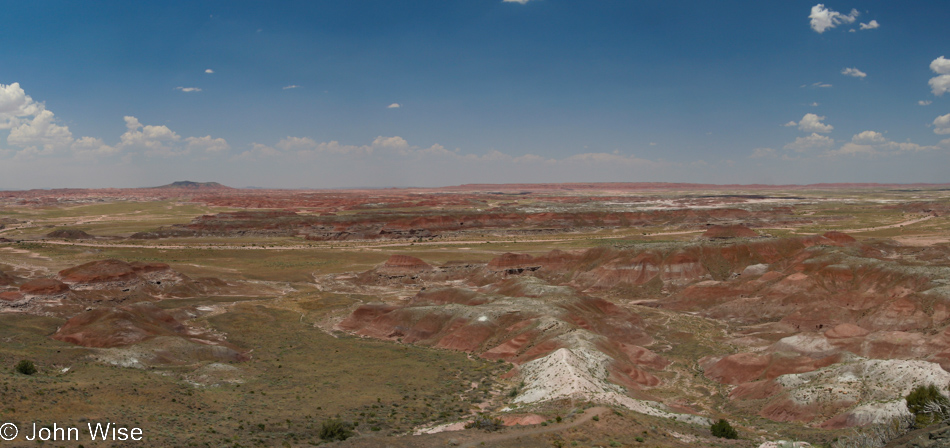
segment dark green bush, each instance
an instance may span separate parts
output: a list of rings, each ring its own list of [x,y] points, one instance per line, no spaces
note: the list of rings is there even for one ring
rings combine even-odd
[[[20,373],[25,375],[29,375],[36,374],[37,370],[33,362],[28,360],[22,360],[15,366],[15,370]]]
[[[935,385],[931,384],[927,386],[918,386],[913,389],[906,398],[908,410],[915,416],[915,427],[920,428],[928,426],[941,420],[945,417],[943,414],[950,406],[950,400],[943,396]],[[934,405],[938,406],[942,412],[933,412]],[[927,409],[929,404],[931,409]]]
[[[352,431],[349,425],[340,420],[335,419],[331,419],[323,422],[318,436],[323,440],[327,441],[338,440],[342,441],[352,436]]]
[[[738,435],[737,431],[724,419],[720,419],[719,421],[711,425],[711,432],[713,436],[721,438],[732,439],[737,439]]]

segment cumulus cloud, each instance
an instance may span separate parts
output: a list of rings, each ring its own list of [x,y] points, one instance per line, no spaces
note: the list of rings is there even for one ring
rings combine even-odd
[[[841,74],[848,76],[859,78],[864,78],[868,75],[867,74],[856,68],[846,68],[841,71]]]
[[[865,155],[875,155],[879,153],[873,146],[857,144],[849,141],[840,148],[836,150],[829,151],[825,154],[828,156]]]
[[[120,142],[119,146],[123,149],[137,149],[144,150],[146,155],[168,157],[187,153],[187,149],[182,149],[177,144],[181,137],[166,126],[142,125],[137,118],[130,116],[125,116],[127,131],[120,136]]]
[[[9,129],[17,125],[20,119],[27,117],[34,116],[45,109],[44,104],[35,102],[20,86],[19,83],[15,82],[9,85],[4,85],[0,84],[0,129]]]
[[[74,141],[68,127],[55,124],[54,115],[50,110],[43,110],[28,121],[22,121],[10,130],[8,137],[8,143],[25,149],[26,153],[35,154],[49,154],[57,150],[67,148]]]
[[[830,133],[835,127],[821,122],[827,117],[817,115],[812,113],[808,113],[797,123],[791,121],[785,124],[786,127],[798,126],[799,130],[804,132],[819,133]]]
[[[402,106],[398,103],[393,103],[386,107],[392,109],[396,108],[400,108]]]
[[[184,92],[201,92],[202,90],[201,88],[193,87],[185,87],[179,86],[174,89]]]
[[[135,117],[125,116],[126,132],[121,135],[117,144],[113,145],[106,144],[101,138],[86,136],[75,138],[69,128],[59,123],[53,112],[47,109],[43,103],[34,101],[16,82],[9,85],[0,85],[0,129],[10,129],[6,140],[13,149],[5,149],[0,155],[13,153],[18,158],[31,158],[37,156],[69,156],[82,157],[107,156],[130,151],[141,150],[146,156],[168,156],[186,154],[193,149],[211,153],[227,151],[230,147],[224,139],[208,136],[183,138],[167,127],[144,125]]]
[[[875,20],[871,20],[870,22],[866,23],[860,23],[859,28],[862,30],[867,30],[879,28],[879,23]]]
[[[857,156],[896,155],[901,153],[930,151],[950,148],[950,139],[944,141],[937,145],[922,145],[910,142],[895,142],[886,138],[882,133],[868,130],[854,135],[851,140],[837,149],[827,151],[824,156]]]
[[[834,28],[843,23],[854,23],[859,13],[855,8],[848,14],[844,14],[827,8],[822,4],[818,4],[812,7],[809,17],[812,29],[819,33],[823,33],[828,29]]]
[[[793,142],[788,144],[783,148],[797,152],[804,152],[817,149],[824,149],[832,147],[836,141],[826,136],[823,136],[817,133],[813,133],[805,137],[799,137]]]
[[[257,159],[277,157],[283,153],[274,148],[263,144],[255,143],[251,143],[251,149],[242,153],[237,157],[240,159]]]
[[[919,102],[918,100],[918,105],[923,106],[927,106],[931,104],[933,102],[929,100],[920,100]]]
[[[46,109],[43,103],[35,101],[16,82],[9,85],[0,85],[0,129],[10,129],[7,139],[8,144],[18,148],[15,152],[18,157],[30,157],[38,155],[47,155],[70,147],[74,140],[73,136],[68,127],[59,124],[53,112]]]
[[[852,138],[852,142],[858,144],[870,145],[886,143],[887,139],[881,133],[874,131],[867,130],[855,135]]]
[[[297,85],[289,85],[284,87],[283,86],[283,90],[294,89],[301,87]]]
[[[99,156],[116,154],[120,151],[117,147],[106,145],[101,138],[86,137],[82,137],[74,141],[71,148],[74,153],[81,157]]]
[[[204,73],[208,74],[212,74],[215,73],[214,70],[213,70],[209,68],[204,71]]]
[[[943,56],[941,56],[931,62],[930,67],[932,71],[940,75],[930,79],[928,83],[930,86],[934,95],[940,96],[949,91],[950,91],[950,59],[947,59]]]
[[[946,114],[938,117],[933,121],[934,129],[935,134],[950,134],[950,114]]]
[[[503,2],[508,3],[513,3],[526,4],[528,1],[532,1],[530,0],[503,0]]]
[[[209,135],[202,137],[189,137],[185,139],[188,150],[202,150],[209,153],[219,153],[227,151],[231,148],[230,147],[225,139],[221,138],[213,138]]]

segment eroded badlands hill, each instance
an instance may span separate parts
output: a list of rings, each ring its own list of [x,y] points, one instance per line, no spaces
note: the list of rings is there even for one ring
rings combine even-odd
[[[792,420],[834,427],[885,421],[903,411],[897,401],[919,382],[950,383],[950,247],[911,249],[884,242],[865,245],[842,233],[832,232],[817,236],[734,240],[724,243],[660,244],[625,249],[607,248],[572,252],[554,251],[541,255],[505,254],[485,263],[450,262],[439,266],[417,258],[397,255],[373,270],[348,278],[353,287],[395,287],[419,291],[404,301],[361,305],[338,324],[338,328],[358,335],[470,352],[489,359],[503,359],[518,365],[527,385],[514,402],[585,396],[616,403],[620,397],[662,401],[648,391],[663,384],[661,372],[671,363],[639,314],[651,308],[702,317],[728,328],[720,341],[730,352],[673,361],[702,371],[705,377],[726,387],[734,407],[778,421]],[[671,412],[678,404],[670,401],[654,408]],[[562,388],[549,386],[565,376],[573,378]],[[679,412],[697,412],[701,410],[679,406]],[[576,372],[605,372],[587,377]],[[629,406],[643,410],[640,402]]]

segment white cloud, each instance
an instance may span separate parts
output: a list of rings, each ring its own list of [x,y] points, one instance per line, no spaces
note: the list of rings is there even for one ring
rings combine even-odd
[[[939,75],[941,75],[930,79],[928,83],[930,86],[934,95],[941,96],[950,90],[950,59],[947,59],[943,56],[941,56],[931,62],[930,67],[932,71]]]
[[[395,108],[399,108],[402,106],[398,103],[393,103],[391,104],[390,105],[386,107],[391,109]]]
[[[813,133],[806,137],[799,137],[793,142],[788,144],[783,148],[799,152],[803,152],[815,149],[829,148],[834,145],[834,140],[828,137],[820,135],[816,133]]]
[[[923,106],[927,106],[931,104],[933,102],[929,100],[920,100],[919,102],[918,100],[918,105]]]
[[[379,136],[373,141],[372,146],[375,147],[395,149],[401,149],[408,148],[409,146],[407,141],[401,137],[398,136],[388,137]]]
[[[852,142],[856,144],[870,145],[886,143],[887,139],[881,133],[874,131],[867,130],[855,135],[852,138]]]
[[[530,0],[503,0],[503,2],[508,3],[513,3],[526,4],[528,1],[532,1]]]
[[[798,125],[798,123],[794,121],[789,121],[782,126],[787,127],[793,127]]]
[[[776,151],[771,148],[754,148],[752,154],[748,157],[753,158],[776,157]]]
[[[829,88],[833,87],[833,85],[829,83],[819,82],[814,82],[816,83],[800,85],[803,88],[809,87],[822,88]]]
[[[804,132],[821,133],[830,133],[834,128],[830,125],[821,122],[827,117],[818,115],[811,113],[807,113],[798,124],[799,129]]]
[[[18,124],[11,129],[7,139],[9,144],[24,148],[26,153],[47,155],[57,150],[67,148],[73,141],[72,135],[67,126],[61,126],[55,123],[54,114],[48,110],[42,110],[30,120],[20,120]]]
[[[230,147],[224,138],[213,138],[209,135],[202,137],[189,137],[185,139],[185,141],[189,150],[203,150],[209,153],[218,153],[228,151]]]
[[[849,155],[875,155],[879,153],[872,145],[863,145],[850,142],[845,144],[840,149],[829,151],[824,155],[830,156]]]
[[[213,70],[209,68],[204,71],[204,73],[208,74],[212,74],[215,73],[214,70]]]
[[[947,59],[943,56],[941,56],[931,62],[930,66],[931,70],[938,74],[950,74],[950,59]]]
[[[166,126],[143,125],[135,117],[129,116],[124,117],[127,129],[116,145],[108,145],[100,138],[86,136],[75,138],[67,126],[61,125],[52,111],[46,109],[43,103],[35,101],[25,93],[18,83],[7,85],[0,85],[0,129],[10,129],[6,142],[19,149],[4,149],[0,155],[14,153],[16,158],[24,159],[36,156],[57,156],[70,155],[76,157],[109,156],[128,150],[141,150],[148,156],[167,156],[187,154],[191,149],[199,149],[209,153],[221,152],[230,148],[224,139],[209,136],[182,138]]]
[[[18,124],[19,119],[25,117],[33,116],[39,113],[45,109],[44,104],[35,102],[30,96],[26,95],[24,90],[20,87],[19,83],[15,82],[9,85],[4,85],[0,84],[0,129],[9,129]]]
[[[848,76],[859,78],[864,78],[868,75],[856,68],[846,68],[841,71],[841,74]]]
[[[942,116],[937,117],[933,122],[934,128],[934,132],[937,134],[950,134],[950,113]]]
[[[867,30],[879,28],[879,23],[875,20],[871,20],[870,22],[866,23],[860,23],[859,28],[862,30]]]
[[[127,131],[120,136],[119,148],[124,149],[143,149],[146,155],[168,157],[186,154],[189,150],[181,148],[177,143],[181,140],[179,135],[165,126],[142,125],[135,117],[125,116]]]
[[[107,145],[100,138],[86,137],[81,137],[72,144],[71,148],[78,156],[85,157],[101,155],[110,155],[118,153],[119,149],[115,147]]]
[[[819,103],[817,102],[813,102],[809,104],[812,107],[818,107],[819,105]]]
[[[913,152],[931,151],[950,147],[942,142],[937,146],[925,146],[910,142],[896,142],[889,140],[881,133],[874,131],[864,131],[853,136],[851,142],[846,143],[839,149],[827,151],[824,155],[829,156],[849,155],[853,156],[858,155],[872,156],[877,155],[895,155],[900,153]]]
[[[301,87],[297,85],[289,85],[284,87],[283,86],[283,90],[294,89]]]
[[[240,154],[237,158],[242,159],[259,159],[275,157],[281,155],[281,152],[269,146],[257,143],[251,143],[251,149]]]
[[[817,33],[822,33],[828,29],[833,28],[843,23],[853,23],[856,19],[859,13],[855,8],[850,13],[846,15],[839,12],[828,9],[822,4],[818,4],[812,7],[809,17],[811,26]]]
[[[175,88],[175,90],[179,90],[183,92],[201,92],[202,90],[201,88],[193,87],[182,87],[180,86]]]

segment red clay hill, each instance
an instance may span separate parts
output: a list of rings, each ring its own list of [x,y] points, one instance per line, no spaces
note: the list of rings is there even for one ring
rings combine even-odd
[[[724,342],[740,348],[739,353],[701,359],[705,377],[740,389],[731,398],[759,410],[762,416],[832,425],[867,423],[865,407],[902,394],[898,385],[872,400],[823,398],[833,405],[822,411],[806,412],[787,406],[789,394],[799,393],[776,382],[793,374],[824,375],[858,362],[883,376],[881,381],[899,381],[891,376],[905,368],[926,372],[950,372],[950,291],[946,286],[950,269],[950,246],[937,246],[923,250],[882,241],[863,243],[837,231],[821,235],[781,238],[760,238],[576,251],[553,251],[543,255],[503,254],[487,263],[455,262],[418,268],[411,278],[390,279],[377,273],[384,266],[352,278],[353,282],[394,282],[425,287],[404,305],[379,304],[360,307],[338,327],[359,335],[467,351],[522,364],[573,344],[565,335],[581,329],[598,336],[600,350],[614,358],[612,379],[619,384],[650,388],[659,365],[637,361],[619,352],[632,353],[651,343],[636,315],[599,297],[636,300],[639,305],[695,314],[725,323],[734,329]],[[888,370],[874,362],[912,363]],[[433,287],[446,282],[467,285],[448,288]]]

